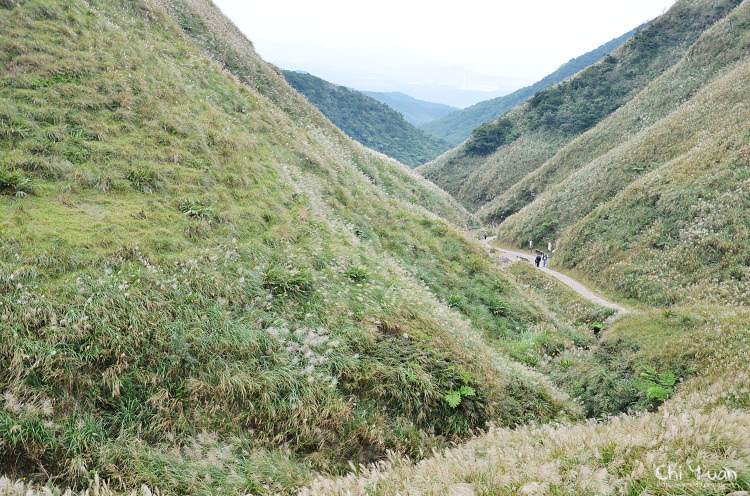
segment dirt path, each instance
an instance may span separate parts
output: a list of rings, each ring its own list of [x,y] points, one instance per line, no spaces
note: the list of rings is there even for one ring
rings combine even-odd
[[[590,301],[605,307],[614,309],[621,313],[628,313],[629,310],[615,303],[609,301],[596,294],[580,283],[570,277],[545,267],[540,266],[539,270],[549,274],[557,279],[575,291],[580,295]],[[528,263],[533,264],[535,255],[526,253],[508,250],[492,246],[488,243],[496,238],[493,236],[483,241],[488,247],[498,252],[503,256],[512,260],[519,259]]]

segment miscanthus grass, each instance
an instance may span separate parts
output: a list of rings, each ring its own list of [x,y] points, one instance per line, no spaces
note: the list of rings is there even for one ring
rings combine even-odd
[[[681,360],[695,366],[695,375],[680,386],[678,394],[653,412],[623,415],[577,423],[555,423],[514,428],[494,428],[459,447],[442,452],[416,464],[396,456],[374,465],[357,467],[349,476],[337,478],[321,478],[301,490],[301,494],[568,494],[573,495],[628,494],[725,494],[750,490],[750,412],[750,379],[744,366],[750,345],[747,312],[713,308],[693,330],[663,337],[624,323],[616,332],[647,337],[647,353],[667,361]],[[640,323],[660,320],[655,315],[639,318]],[[670,467],[676,474],[668,477]]]
[[[557,251],[551,262],[571,269],[622,295],[656,306],[706,302],[746,305],[750,294],[747,275],[748,124],[748,111],[745,99],[750,83],[750,67],[744,57],[750,33],[736,24],[750,17],[748,6],[744,3],[702,35],[685,58],[595,129],[576,140],[515,189],[516,198],[534,191],[533,202],[503,222],[498,235],[523,246],[530,241],[556,240]]]

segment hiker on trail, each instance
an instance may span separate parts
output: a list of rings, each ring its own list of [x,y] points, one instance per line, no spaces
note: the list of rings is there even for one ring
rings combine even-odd
[[[535,259],[535,263],[537,268],[540,266],[541,259],[542,259],[541,255],[537,255]]]
[[[533,245],[533,240],[530,240],[529,243],[529,248],[532,249]]]
[[[548,258],[548,254],[546,253],[544,253],[543,257],[542,255],[543,267],[546,267],[547,262]]]

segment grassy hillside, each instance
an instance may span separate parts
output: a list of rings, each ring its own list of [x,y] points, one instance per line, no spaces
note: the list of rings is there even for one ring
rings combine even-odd
[[[654,304],[667,305],[685,301],[746,302],[750,295],[748,283],[750,256],[748,250],[747,183],[748,116],[743,103],[750,92],[746,56],[750,43],[750,6],[743,4],[698,40],[685,58],[620,111],[559,153],[527,180],[546,191],[525,209],[502,224],[501,235],[518,243],[533,239],[559,239],[556,261],[578,270],[625,295]]]
[[[521,209],[498,226],[500,239],[520,246],[553,238],[556,248],[551,264],[606,288],[620,298],[630,298],[637,310],[614,319],[600,320],[600,310],[576,304],[576,297],[558,289],[536,269],[517,264],[506,271],[534,301],[541,297],[545,322],[556,322],[557,334],[546,334],[539,328],[529,329],[527,341],[520,339],[506,345],[510,354],[538,372],[578,401],[589,421],[496,429],[418,463],[398,457],[338,478],[320,478],[303,490],[304,495],[342,494],[362,488],[369,494],[554,494],[558,495],[643,494],[745,495],[750,488],[750,446],[744,433],[750,426],[750,380],[743,362],[749,351],[750,247],[750,180],[747,169],[750,129],[746,102],[750,91],[750,4],[743,2],[704,32],[679,61],[646,86],[637,96],[589,131],[566,144],[537,170],[509,192],[524,198],[511,211]],[[525,146],[523,133],[517,134],[513,114],[475,135],[474,150],[481,153],[494,139],[509,148]],[[486,220],[506,217],[494,203],[480,212]],[[695,4],[694,12],[706,12],[717,3]],[[596,339],[585,332],[587,327],[599,331]],[[668,468],[681,475],[667,478]]]
[[[459,110],[420,126],[425,132],[443,139],[454,145],[458,145],[470,137],[472,131],[480,125],[494,120],[521,104],[536,93],[556,84],[570,77],[600,60],[622,45],[636,33],[637,28],[618,37],[583,55],[572,59],[561,66],[555,71],[532,85],[524,87],[504,96],[478,103],[467,108]]]
[[[458,108],[443,104],[423,101],[399,92],[384,92],[364,91],[362,93],[385,104],[401,113],[407,121],[416,126],[438,119],[452,112],[458,110]]]
[[[629,316],[607,330],[604,338],[589,352],[564,353],[548,365],[571,375],[580,374],[602,388],[601,370],[587,363],[588,357],[597,355],[610,360],[615,359],[617,351],[638,343],[625,354],[627,367],[641,360],[657,360],[662,371],[670,367],[683,368],[684,375],[667,377],[663,371],[661,380],[673,381],[678,393],[656,411],[638,415],[623,415],[573,424],[552,424],[511,429],[496,428],[460,446],[417,464],[403,459],[392,459],[376,467],[362,467],[358,473],[335,479],[320,479],[303,491],[304,495],[339,495],[362,488],[373,495],[441,493],[446,490],[454,494],[545,495],[663,494],[742,495],[750,488],[750,444],[745,433],[750,426],[748,391],[750,380],[742,356],[749,351],[747,326],[750,316],[746,310],[697,306],[670,313],[656,312]],[[683,475],[667,479],[669,468]]]
[[[496,223],[533,200],[533,195],[498,198],[510,188],[547,161],[566,145],[629,101],[651,82],[681,59],[703,31],[725,15],[738,4],[739,0],[680,0],[668,12],[652,22],[611,55],[566,81],[537,94],[525,104],[493,122],[476,129],[465,144],[421,168],[420,172],[468,206],[475,208],[498,197],[488,220]]]
[[[415,167],[435,158],[450,147],[446,142],[424,133],[405,120],[401,114],[392,108],[360,92],[332,84],[309,74],[291,71],[282,71],[289,84],[302,94],[328,118],[349,136],[367,146],[398,160],[411,167]]]
[[[0,473],[29,482],[81,490],[105,480],[116,492],[146,484],[166,494],[285,493],[319,473],[337,475],[353,464],[383,459],[388,451],[414,459],[467,436],[490,420],[503,426],[575,415],[578,410],[546,380],[502,356],[485,342],[509,341],[539,325],[539,310],[482,257],[479,246],[459,232],[468,214],[444,193],[396,162],[375,155],[345,136],[285,83],[282,75],[259,59],[249,42],[207,1],[32,0],[0,3],[0,457]]]

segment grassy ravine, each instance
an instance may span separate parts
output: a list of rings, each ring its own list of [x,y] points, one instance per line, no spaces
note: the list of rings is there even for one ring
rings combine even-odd
[[[725,16],[739,4],[740,0],[680,0],[666,13],[635,34],[630,40],[602,60],[559,84],[537,93],[526,103],[499,118],[512,123],[511,135],[519,138],[510,141],[498,140],[488,149],[480,153],[472,152],[472,143],[477,139],[476,130],[466,143],[418,169],[421,173],[472,209],[485,205],[480,215],[489,222],[499,222],[531,203],[546,187],[557,184],[553,177],[546,183],[546,176],[529,183],[525,178],[586,131],[594,127],[641,92],[644,88],[681,59],[703,31]],[[511,186],[522,183],[524,187],[510,191]]]
[[[500,357],[484,340],[509,341],[539,323],[538,309],[521,295],[510,279],[488,264],[479,247],[453,225],[465,223],[468,214],[445,194],[398,163],[375,156],[347,138],[285,84],[282,77],[255,55],[249,42],[207,1],[30,0],[0,4],[0,474],[36,485],[98,492],[100,479],[115,493],[146,485],[167,494],[287,493],[319,474],[341,474],[350,465],[385,459],[387,451],[414,459],[466,437],[489,421],[505,425],[546,421],[577,409],[537,374]]]
[[[459,491],[466,484],[484,493],[603,494],[616,487],[627,494],[689,492],[687,485],[659,486],[652,469],[669,455],[674,463],[700,460],[710,469],[729,465],[741,474],[740,481],[710,483],[695,494],[718,494],[748,487],[746,334],[748,315],[740,309],[695,306],[651,311],[616,319],[525,266],[498,269],[462,231],[469,216],[454,200],[398,163],[376,156],[350,140],[285,84],[281,75],[258,58],[249,42],[207,1],[30,0],[0,2],[0,474],[0,494],[63,494],[66,488],[86,494],[200,494],[276,494],[365,490],[382,494]],[[640,409],[649,413],[603,422],[570,423],[579,418]],[[489,423],[498,426],[459,448],[444,450],[479,433]],[[435,450],[448,455],[426,459]]]
[[[722,495],[750,489],[750,444],[747,433],[750,428],[750,376],[745,365],[750,348],[750,314],[743,310],[695,306],[629,316],[616,321],[592,351],[567,352],[550,362],[549,368],[568,369],[566,381],[573,385],[576,377],[595,385],[597,391],[611,391],[610,400],[618,400],[625,391],[603,386],[617,380],[591,361],[593,357],[625,355],[624,366],[651,363],[663,374],[668,370],[681,371],[675,386],[678,392],[655,412],[620,416],[574,424],[558,423],[512,429],[495,428],[465,444],[417,464],[395,457],[376,466],[361,467],[358,473],[335,479],[319,479],[301,494],[314,495],[375,494],[480,494],[499,495],[536,494],[597,495],[613,494],[640,495]],[[732,469],[737,475],[733,480],[698,479],[690,469],[700,465],[703,473],[720,474],[722,470]],[[681,480],[659,480],[656,468],[668,464],[684,473]]]
[[[558,239],[559,243],[554,262],[573,268],[621,295],[654,305],[666,306],[690,302],[746,305],[750,299],[749,173],[747,158],[750,149],[748,113],[744,103],[750,91],[750,66],[745,59],[750,42],[750,5],[744,3],[706,33],[692,46],[688,55],[603,124],[570,145],[535,173],[537,177],[557,178],[559,184],[551,186],[526,209],[504,222],[498,235],[517,244],[532,240]]]

